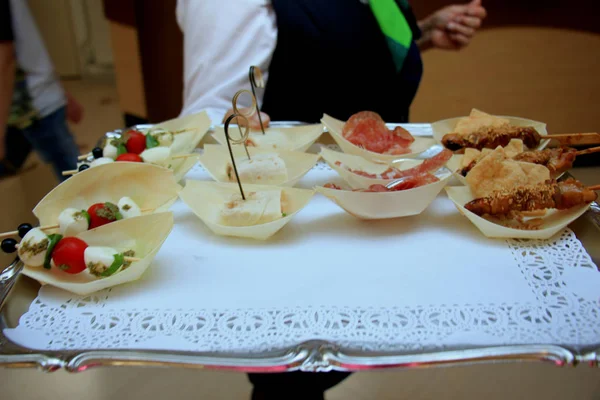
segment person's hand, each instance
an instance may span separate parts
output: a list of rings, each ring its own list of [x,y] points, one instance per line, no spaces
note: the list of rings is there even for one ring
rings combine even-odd
[[[261,130],[260,122],[259,120],[258,115],[255,111],[251,116],[247,118],[249,122],[249,126],[251,130]],[[268,114],[261,112],[260,114],[262,121],[264,129],[265,128],[269,127],[270,123],[270,118]],[[233,113],[233,109],[229,109],[223,118],[222,122],[224,123]],[[247,114],[249,110],[248,108],[240,108],[239,111],[243,114]]]
[[[67,121],[77,124],[83,119],[84,110],[81,104],[73,97],[68,93],[66,93],[67,101],[66,109]]]
[[[449,50],[458,50],[468,45],[485,17],[487,13],[480,0],[472,0],[470,3],[461,5],[452,5],[442,8],[431,15],[422,23],[423,34],[428,40],[431,47]]]

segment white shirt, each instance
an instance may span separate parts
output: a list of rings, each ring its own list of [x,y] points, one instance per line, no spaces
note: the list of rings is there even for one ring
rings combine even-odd
[[[26,0],[11,0],[10,5],[16,57],[18,66],[25,72],[28,91],[32,99],[33,105],[38,112],[40,117],[44,117],[63,107],[66,103],[65,95],[59,80],[55,75],[53,66],[35,22],[31,14]]]
[[[238,90],[250,88],[248,73],[250,65],[258,66],[262,70],[265,83],[268,79],[268,68],[277,42],[277,28],[274,10],[269,0],[178,0],[176,11],[177,21],[184,35],[184,94],[182,116],[206,110],[214,124],[221,123],[225,112],[232,107],[231,102],[233,97]],[[250,106],[249,96],[240,96],[238,106]],[[258,89],[256,95],[260,106],[262,102],[264,89]]]

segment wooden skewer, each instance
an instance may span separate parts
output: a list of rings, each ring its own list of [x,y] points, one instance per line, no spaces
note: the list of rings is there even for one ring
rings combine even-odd
[[[595,133],[576,133],[566,134],[544,135],[541,136],[542,139],[551,139],[556,140],[562,144],[567,145],[577,144],[578,145],[585,145],[600,144],[600,134],[593,132]]]
[[[136,262],[141,260],[141,258],[135,257],[124,257],[124,261],[129,262]]]
[[[62,175],[65,176],[73,175],[79,172],[78,169],[74,169],[76,170],[70,170],[62,171]]]
[[[177,155],[170,158],[175,159],[183,159],[191,157],[196,157],[199,155],[195,154],[186,154],[184,155]]]
[[[577,156],[599,152],[600,152],[600,146],[596,147],[590,148],[589,149],[581,150],[577,152],[576,153]]]
[[[195,131],[199,128],[185,128],[187,129],[183,129],[171,132],[175,135],[178,134],[193,131]]]
[[[81,161],[86,159],[92,155],[91,151],[90,153],[84,154],[77,157],[78,161]]]
[[[8,232],[0,233],[0,239],[3,239],[9,237],[16,236],[18,235],[18,231],[10,231]],[[37,227],[41,230],[44,231],[58,229],[60,225],[57,224],[53,225],[49,225]],[[156,209],[152,208],[147,208],[145,209],[140,209],[141,213],[147,213],[152,212]]]
[[[600,189],[600,183],[599,185],[589,186],[588,189],[594,191],[599,191]]]

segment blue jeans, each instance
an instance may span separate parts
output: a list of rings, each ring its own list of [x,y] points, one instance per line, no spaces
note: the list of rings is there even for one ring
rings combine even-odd
[[[0,167],[0,176],[15,172],[21,167],[32,150],[36,151],[44,162],[51,164],[57,177],[61,181],[66,178],[61,175],[62,171],[76,168],[79,150],[69,129],[66,120],[65,106],[53,113],[35,122],[30,126],[24,129],[20,129],[9,127],[6,132],[6,153],[5,162]]]

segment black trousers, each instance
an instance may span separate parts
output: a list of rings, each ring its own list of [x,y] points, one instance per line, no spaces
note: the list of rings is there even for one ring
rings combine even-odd
[[[297,372],[270,374],[258,374],[252,373],[247,375],[254,388],[252,395],[252,400],[270,400],[275,399],[280,400],[285,399],[320,400],[324,400],[324,392],[346,379],[352,373],[332,371],[332,372],[315,373]]]

